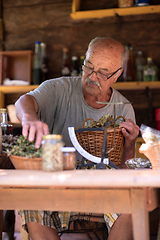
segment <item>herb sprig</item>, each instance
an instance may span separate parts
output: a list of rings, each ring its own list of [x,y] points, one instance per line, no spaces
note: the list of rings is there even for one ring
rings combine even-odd
[[[13,146],[11,150],[7,150],[8,155],[13,155],[25,157],[29,158],[33,158],[37,157],[35,158],[41,157],[42,152],[42,148],[37,149],[34,147],[35,143],[35,140],[31,142],[26,138],[22,135],[21,134],[17,140],[17,144],[14,146]]]

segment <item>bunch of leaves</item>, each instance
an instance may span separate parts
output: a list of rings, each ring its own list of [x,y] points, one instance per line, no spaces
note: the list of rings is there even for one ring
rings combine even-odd
[[[7,134],[3,135],[2,136],[2,151],[5,152],[8,150],[6,149],[10,150],[13,149],[11,148],[17,144],[17,140],[19,136],[18,135],[14,136],[10,134],[11,135],[5,135]]]
[[[36,156],[36,158],[41,157],[42,152],[42,148],[41,147],[38,149],[35,148],[35,140],[31,142],[26,138],[23,136],[21,134],[17,140],[17,144],[14,146],[13,146],[11,150],[7,150],[8,155],[13,155],[25,157],[31,158],[35,158]]]
[[[104,117],[102,117],[97,121],[92,120],[88,126],[86,122],[85,123],[84,128],[96,128],[103,127],[105,123],[105,122],[109,122],[108,123],[113,120],[113,116],[111,115],[110,117],[110,114],[108,114]],[[115,120],[115,127],[118,127],[119,126],[119,122],[116,122]],[[109,125],[112,127],[114,127],[114,121]]]

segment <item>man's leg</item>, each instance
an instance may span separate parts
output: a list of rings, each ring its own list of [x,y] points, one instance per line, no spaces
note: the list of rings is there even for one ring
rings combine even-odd
[[[109,235],[108,240],[132,240],[133,238],[132,228],[132,224],[131,215],[129,214],[124,214],[120,215],[113,225],[110,231]]]
[[[30,222],[26,224],[28,225],[27,226],[29,234],[32,240],[60,240],[59,236],[58,235],[56,230],[48,226],[45,226],[40,224],[36,222]]]

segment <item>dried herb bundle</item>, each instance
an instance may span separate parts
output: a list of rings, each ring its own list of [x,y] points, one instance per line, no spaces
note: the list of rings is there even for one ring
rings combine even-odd
[[[36,158],[41,157],[42,152],[42,148],[37,149],[34,147],[35,143],[35,139],[33,142],[31,142],[26,138],[23,136],[21,134],[17,140],[17,144],[14,146],[13,146],[11,150],[7,150],[8,155],[13,155],[25,157],[31,158],[35,158],[36,156]]]
[[[87,119],[83,122],[84,128],[96,128],[103,127],[105,122],[111,122],[109,121],[113,120],[113,116],[111,114],[111,117],[108,113],[105,117],[101,117],[98,121],[93,121],[95,120],[88,118],[90,119]],[[118,127],[120,122],[121,122],[125,121],[124,117],[120,116],[116,118],[115,121],[115,127]],[[87,123],[86,121],[90,120],[91,120],[91,122],[88,126]],[[109,125],[112,127],[114,127],[114,123],[113,123]],[[121,121],[117,121],[117,120],[121,118]]]

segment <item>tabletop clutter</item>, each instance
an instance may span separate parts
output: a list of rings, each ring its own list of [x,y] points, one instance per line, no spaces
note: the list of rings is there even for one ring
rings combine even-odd
[[[51,134],[43,136],[42,144],[39,150],[34,147],[35,141],[31,142],[26,138],[22,136],[4,135],[3,136],[1,132],[0,137],[0,150],[1,162],[9,158],[11,162],[16,169],[27,169],[34,170],[53,171],[72,170],[77,168],[76,154],[74,153],[79,150],[74,147],[64,147],[61,135]],[[107,116],[103,117],[97,122],[92,119],[86,119],[83,124],[82,123],[82,128],[77,129],[75,136],[82,147],[86,151],[95,156],[100,157],[102,156],[104,132],[103,126],[105,121],[112,122],[107,128],[106,136],[108,157],[117,165],[119,164],[122,156],[124,140],[122,135],[121,128],[117,122],[115,126],[112,116]],[[145,142],[139,147],[139,152],[144,154],[148,159],[138,158],[128,159],[125,163],[128,169],[140,169],[145,168],[160,169],[160,131],[144,125],[143,123],[140,128],[141,135]],[[90,120],[91,121],[89,125],[86,124],[86,120]],[[123,121],[124,119],[120,116],[115,120],[120,120],[121,117]]]
[[[143,140],[144,138],[145,143],[142,144],[139,149],[139,152],[144,154],[150,161],[152,165],[152,169],[160,169],[160,131],[157,130],[143,124],[142,124],[140,128],[140,129],[142,136]]]

